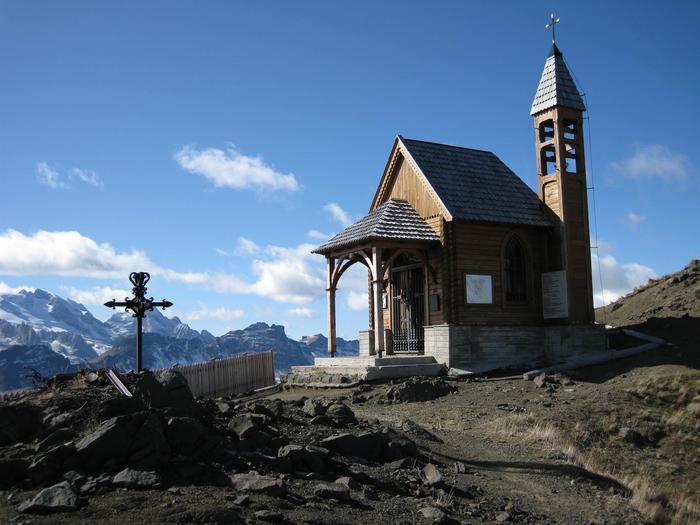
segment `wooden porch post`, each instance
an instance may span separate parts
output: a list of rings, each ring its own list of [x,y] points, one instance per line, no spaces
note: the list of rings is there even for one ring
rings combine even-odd
[[[336,289],[333,280],[333,275],[335,267],[335,258],[327,257],[327,289],[328,323],[328,350],[332,358],[335,357],[336,349],[336,311],[335,307]]]
[[[372,246],[372,260],[373,288],[373,301],[375,348],[378,357],[381,358],[384,350],[384,335],[382,298],[383,294],[382,285],[383,281],[382,260],[382,248],[377,246]]]

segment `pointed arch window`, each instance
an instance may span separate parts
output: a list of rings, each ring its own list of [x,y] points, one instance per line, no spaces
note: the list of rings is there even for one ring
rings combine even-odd
[[[504,260],[505,266],[504,270],[505,284],[505,295],[507,301],[516,302],[527,301],[527,263],[525,249],[520,239],[514,236],[508,242],[505,249],[505,255]]]

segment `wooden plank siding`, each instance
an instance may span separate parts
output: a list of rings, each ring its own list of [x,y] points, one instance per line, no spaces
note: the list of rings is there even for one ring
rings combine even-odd
[[[408,201],[424,219],[438,217],[442,217],[442,208],[438,202],[433,192],[409,163],[400,154],[388,183],[388,188],[380,204],[390,199],[402,199]]]
[[[542,320],[541,283],[541,273],[546,270],[545,247],[546,237],[542,228],[515,227],[504,225],[493,225],[456,222],[454,226],[454,265],[452,322],[456,324],[483,325],[519,325],[540,324]],[[528,299],[524,302],[506,302],[503,283],[504,277],[504,266],[503,251],[507,240],[512,235],[518,235],[525,248],[527,261]],[[466,300],[465,278],[466,274],[490,275],[492,280],[493,303],[489,305],[467,305]]]

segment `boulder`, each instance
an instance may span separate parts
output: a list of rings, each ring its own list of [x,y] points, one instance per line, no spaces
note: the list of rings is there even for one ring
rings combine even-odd
[[[8,489],[19,483],[26,478],[27,469],[30,464],[29,460],[18,458],[0,458],[0,489]]]
[[[173,417],[168,420],[166,427],[166,437],[173,453],[184,455],[195,455],[209,452],[216,444],[216,440],[211,436],[212,432],[196,419],[187,417]]]
[[[0,407],[0,440],[0,446],[12,445],[17,442],[22,442],[33,436],[39,429],[41,422],[41,413],[36,407],[27,405],[5,405]]]
[[[328,450],[321,447],[316,447],[312,445],[305,447],[294,444],[289,444],[279,448],[278,455],[279,458],[288,458],[291,462],[292,469],[296,471],[306,471],[320,473],[326,473],[329,453]]]
[[[196,415],[199,409],[185,377],[182,373],[174,369],[168,369],[158,373],[156,378],[163,387],[168,396],[167,407],[169,412],[173,415]]]
[[[128,460],[134,464],[146,466],[153,466],[166,461],[170,454],[170,448],[164,434],[160,418],[156,413],[144,411],[112,418],[104,422],[94,431],[77,442],[76,447],[78,454],[84,465],[88,470],[122,465]]]
[[[167,391],[163,386],[150,371],[142,371],[136,378],[133,383],[134,397],[141,400],[148,408],[164,408],[170,405],[170,397]]]
[[[154,466],[159,465],[166,461],[169,457],[171,453],[171,449],[166,438],[160,418],[156,413],[151,412],[147,415],[145,420],[137,431],[133,437],[129,453],[129,461],[131,464],[144,466]]]
[[[339,434],[326,438],[321,441],[322,446],[339,455],[344,456],[357,457],[373,461],[379,460],[382,455],[382,448],[385,443],[385,440],[380,432],[365,432],[357,435],[346,433]]]
[[[329,483],[323,482],[316,485],[313,492],[315,496],[326,499],[343,500],[350,500],[350,490],[348,486],[340,483]]]
[[[72,440],[75,436],[75,431],[69,428],[60,428],[51,433],[44,439],[37,444],[36,449],[37,453],[41,453],[56,445]]]
[[[319,416],[325,414],[327,408],[326,404],[322,398],[316,397],[318,398],[311,398],[306,400],[302,408],[303,412],[312,417]]]
[[[63,481],[50,487],[43,489],[32,499],[26,501],[19,506],[18,511],[24,513],[46,514],[57,512],[69,512],[76,511],[79,506],[79,499],[78,495],[68,481]]]
[[[160,486],[161,480],[157,472],[150,470],[137,470],[129,468],[125,468],[112,478],[112,484],[116,486],[132,489],[148,489]]]
[[[251,414],[242,414],[231,419],[228,424],[228,430],[232,432],[240,439],[245,439],[253,436],[259,429],[261,425],[261,420],[253,415]]]
[[[357,420],[352,410],[346,405],[340,402],[333,402],[327,409],[325,415],[326,417],[331,419],[337,426],[345,426],[357,423]]]
[[[281,480],[271,477],[261,475],[254,471],[250,471],[252,472],[235,474],[231,478],[231,485],[234,490],[242,492],[258,493],[262,493],[278,497],[283,496],[286,492],[286,488]]]

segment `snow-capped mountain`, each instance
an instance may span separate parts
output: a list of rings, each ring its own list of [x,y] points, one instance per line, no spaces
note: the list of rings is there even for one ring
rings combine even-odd
[[[132,369],[135,364],[135,319],[125,312],[117,312],[104,323],[96,318],[81,304],[38,289],[32,292],[22,291],[16,294],[0,294],[0,390],[31,385],[27,370],[33,369],[45,376],[83,366],[101,367],[106,366],[124,370]],[[182,365],[248,352],[275,351],[275,365],[279,372],[288,371],[291,366],[311,364],[314,357],[327,355],[327,340],[323,335],[305,336],[299,342],[287,337],[283,326],[259,322],[241,330],[234,330],[217,338],[206,330],[198,332],[176,317],[166,317],[158,309],[148,313],[143,323],[144,337],[144,366],[151,369],[164,368],[178,363]],[[339,355],[356,355],[359,348],[358,340],[348,341],[338,338],[337,345]]]
[[[147,314],[142,323],[144,333],[154,333],[179,339],[197,339],[203,336],[201,333],[194,330],[184,323],[177,317],[168,318],[162,314],[160,310],[155,309]],[[125,312],[119,312],[110,317],[105,323],[109,328],[113,338],[126,336],[134,334],[135,324],[134,318],[129,314]]]
[[[51,293],[38,289],[34,291],[27,291],[23,290],[16,294],[0,294],[0,319],[16,324],[24,323],[36,330],[48,330],[56,332],[64,331],[75,332],[88,339],[101,342],[109,342],[113,336],[108,327],[89,312],[83,305],[69,299],[64,299]]]

